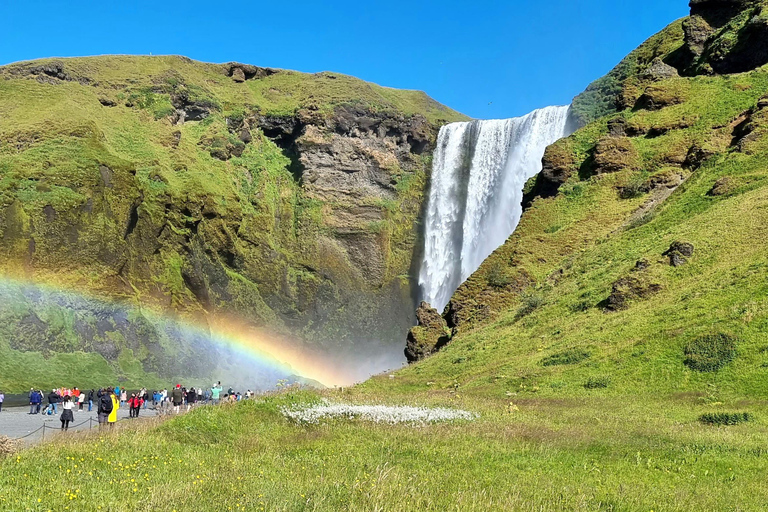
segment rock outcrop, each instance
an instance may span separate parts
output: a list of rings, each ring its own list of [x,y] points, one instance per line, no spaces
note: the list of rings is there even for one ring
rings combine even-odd
[[[422,359],[435,352],[447,344],[450,340],[451,335],[445,320],[441,317],[439,313],[426,302],[421,302],[416,314],[418,325],[412,328],[408,334],[405,355],[409,362],[414,362]]]
[[[676,267],[684,265],[689,261],[686,259],[692,257],[694,253],[694,248],[693,244],[686,242],[675,241],[662,255],[669,258],[670,265]]]

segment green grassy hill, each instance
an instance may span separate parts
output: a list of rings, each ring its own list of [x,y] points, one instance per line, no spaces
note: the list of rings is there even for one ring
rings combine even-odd
[[[132,307],[136,305],[203,325],[224,322],[229,315],[247,319],[250,327],[333,349],[380,341],[399,348],[413,317],[411,267],[418,255],[418,220],[429,170],[432,147],[440,124],[465,118],[420,92],[394,90],[335,73],[308,74],[237,64],[207,64],[180,57],[107,56],[26,62],[0,67],[0,273],[17,281],[35,283]],[[9,298],[0,308],[0,348],[4,360],[30,369],[25,360],[45,361],[60,354],[90,352],[76,358],[105,368],[113,366],[112,378],[146,379],[136,368],[171,377],[179,370],[148,356],[163,350],[161,335],[123,337],[110,314],[24,302],[12,304]],[[0,376],[0,388],[20,390],[50,379],[35,370],[21,380]],[[83,384],[92,382],[86,364],[71,377]],[[117,352],[126,364],[116,364]]]
[[[768,196],[768,140],[765,136],[768,101],[768,70],[764,67],[730,75],[697,72],[706,67],[700,57],[694,75],[689,67],[672,67],[691,40],[690,27],[700,15],[677,22],[645,43],[606,78],[598,81],[574,102],[585,118],[599,117],[546,151],[544,172],[529,184],[530,203],[515,234],[457,291],[444,316],[455,334],[446,349],[399,374],[401,385],[414,387],[458,385],[477,394],[502,397],[508,391],[526,396],[671,395],[683,393],[761,399],[768,394],[768,287],[768,259],[765,250]],[[707,45],[745,32],[744,25],[762,23],[760,2],[727,14],[733,16]],[[676,253],[668,254],[674,243],[692,244],[693,255]],[[696,365],[696,357],[712,358],[712,364]],[[708,339],[727,336],[724,346]]]

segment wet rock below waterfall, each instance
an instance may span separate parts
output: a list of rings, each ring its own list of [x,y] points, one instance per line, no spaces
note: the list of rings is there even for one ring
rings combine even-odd
[[[426,302],[422,302],[416,312],[418,324],[409,331],[407,338],[407,343],[405,351],[405,355],[409,362],[414,362],[420,360],[443,347],[450,341],[450,332],[444,319],[439,313]]]

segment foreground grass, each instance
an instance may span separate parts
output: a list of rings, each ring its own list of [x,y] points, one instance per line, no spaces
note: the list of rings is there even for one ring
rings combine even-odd
[[[757,417],[754,422],[726,428],[699,425],[697,416],[713,407],[689,397],[631,400],[613,397],[523,399],[510,408],[509,401],[469,397],[443,390],[411,397],[410,404],[461,406],[481,413],[478,421],[424,426],[380,425],[338,420],[315,426],[293,425],[280,414],[281,406],[316,402],[319,396],[310,392],[290,393],[218,408],[203,408],[163,423],[146,423],[113,433],[71,436],[21,453],[0,463],[0,510],[166,510],[171,511],[246,510],[762,510],[768,491],[762,471],[765,467],[766,403],[737,404]],[[366,401],[380,399],[357,391],[329,394],[331,400]]]

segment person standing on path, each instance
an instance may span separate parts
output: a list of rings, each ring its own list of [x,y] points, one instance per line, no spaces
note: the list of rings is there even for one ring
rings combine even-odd
[[[129,418],[138,418],[139,411],[141,403],[140,399],[134,392],[128,400],[129,410]]]
[[[187,411],[191,410],[192,406],[193,407],[197,400],[196,392],[194,386],[187,391]]]
[[[220,399],[220,394],[222,390],[221,384],[220,380],[217,384],[212,387],[211,392],[211,397],[214,404],[218,404]]]
[[[31,388],[29,395],[30,410],[29,414],[38,414],[40,411],[42,399],[42,394],[39,392],[34,390],[34,388]]]
[[[117,396],[111,390],[108,395],[112,403],[112,408],[109,414],[108,419],[109,428],[113,428],[115,423],[117,422],[117,412],[120,406],[120,403]]]
[[[127,391],[123,388],[120,393],[120,402],[121,406],[126,404],[127,398]]]
[[[109,395],[108,390],[100,389],[97,395],[97,408],[98,422],[100,427],[101,427],[108,422],[108,418],[112,410],[112,401]]]
[[[59,402],[59,396],[56,391],[57,390],[53,390],[49,393],[47,398],[49,405],[53,412],[53,414],[57,414],[57,405]]]
[[[95,390],[93,389],[89,391],[88,396],[88,412],[91,412],[93,407],[94,396]]]
[[[171,398],[173,403],[174,409],[174,413],[178,414],[180,410],[180,407],[183,402],[184,394],[179,383],[173,390],[171,394]]]
[[[74,419],[73,413],[74,403],[71,401],[69,396],[66,396],[62,404],[62,413],[60,419],[62,424],[61,429],[63,431],[67,431],[70,421],[71,423]]]
[[[145,406],[145,401],[142,396],[138,395],[135,398],[135,413],[134,417],[137,418],[139,417],[141,408],[144,404]]]
[[[4,400],[4,394],[1,390],[0,393],[0,412],[2,412],[2,407]]]

